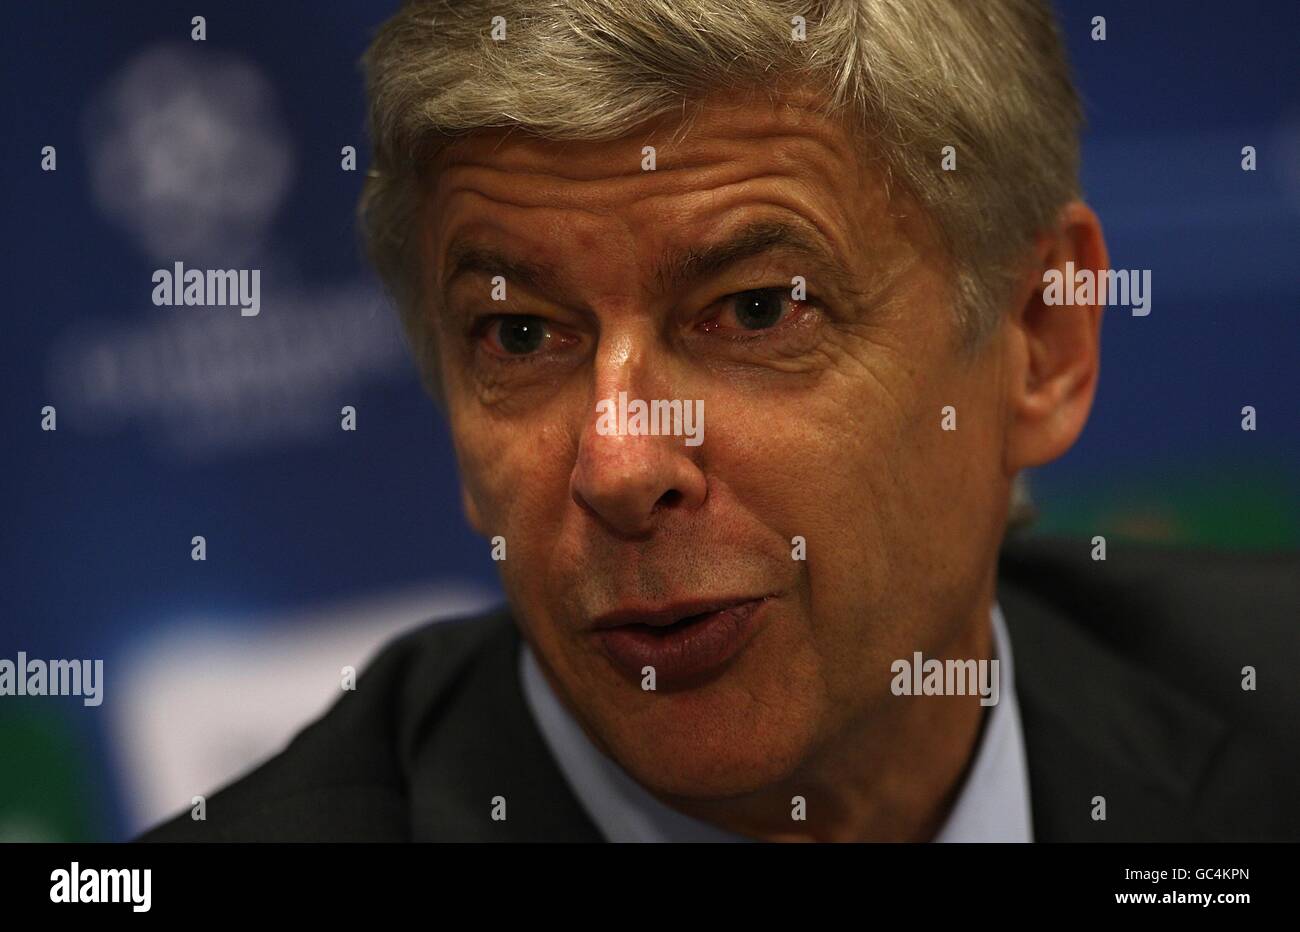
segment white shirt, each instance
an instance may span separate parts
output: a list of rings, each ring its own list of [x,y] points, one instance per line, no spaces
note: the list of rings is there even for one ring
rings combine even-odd
[[[674,810],[654,797],[592,743],[551,688],[525,640],[520,657],[520,673],[525,700],[544,739],[578,800],[606,839],[616,842],[737,842],[750,840]],[[948,818],[935,837],[934,842],[1032,842],[1027,762],[1014,684],[1012,648],[999,605],[991,611],[995,657],[999,658],[1000,701],[990,707],[972,766]]]

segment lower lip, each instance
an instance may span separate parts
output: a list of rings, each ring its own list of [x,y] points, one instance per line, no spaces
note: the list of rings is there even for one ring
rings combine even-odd
[[[605,653],[619,670],[638,680],[642,678],[645,666],[654,668],[656,686],[685,684],[707,678],[717,673],[746,646],[756,630],[768,599],[756,599],[682,623],[656,629],[642,624],[603,629],[594,632]]]

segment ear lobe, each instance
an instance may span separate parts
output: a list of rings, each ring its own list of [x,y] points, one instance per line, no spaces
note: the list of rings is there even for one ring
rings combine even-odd
[[[462,507],[467,521],[473,530],[482,536],[486,536],[481,515],[465,483],[461,482],[461,490]]]
[[[1089,416],[1099,369],[1099,335],[1102,308],[1095,288],[1090,305],[1055,303],[1056,296],[1046,287],[1048,274],[1066,276],[1068,262],[1073,272],[1091,271],[1094,278],[1110,265],[1100,224],[1093,210],[1077,200],[1063,208],[1056,226],[1039,237],[1034,250],[1034,265],[1015,294],[1016,308],[1009,322],[1007,401],[1008,425],[1004,466],[1010,476],[1024,468],[1042,465],[1063,455],[1075,442]]]

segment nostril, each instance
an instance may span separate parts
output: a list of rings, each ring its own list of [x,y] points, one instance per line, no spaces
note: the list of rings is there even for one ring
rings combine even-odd
[[[674,507],[682,501],[683,497],[682,493],[675,489],[670,489],[662,495],[656,503],[655,510],[670,508]]]

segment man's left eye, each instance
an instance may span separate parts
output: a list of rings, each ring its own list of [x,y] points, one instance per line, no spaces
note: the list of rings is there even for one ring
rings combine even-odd
[[[739,292],[722,299],[720,312],[704,323],[703,328],[707,333],[721,328],[732,330],[761,331],[776,326],[787,315],[787,308],[792,308],[799,303],[790,298],[788,291],[782,288],[769,288]]]

